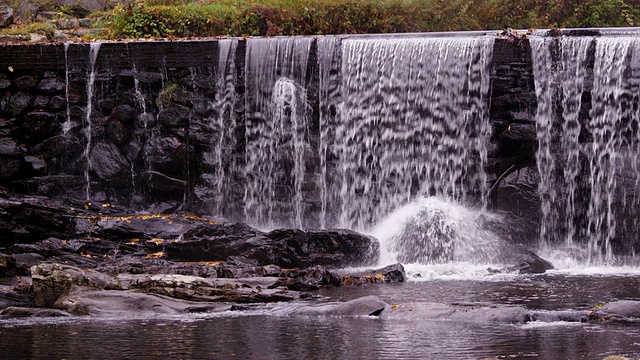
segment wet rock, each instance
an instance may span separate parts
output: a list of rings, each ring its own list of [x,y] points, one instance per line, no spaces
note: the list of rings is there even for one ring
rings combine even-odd
[[[59,307],[75,315],[108,316],[120,316],[131,314],[138,316],[165,314],[179,314],[195,312],[209,312],[230,310],[231,305],[223,304],[212,304],[182,300],[151,294],[146,294],[128,291],[118,291],[110,290],[100,291],[79,287],[74,287],[70,294],[59,301]]]
[[[537,141],[537,134],[535,124],[523,124],[515,123],[509,125],[508,129],[501,133],[501,137],[508,139],[522,141]]]
[[[25,253],[15,254],[15,252],[12,256],[16,263],[16,274],[24,276],[31,274],[30,269],[31,267],[39,264],[45,261],[45,257],[40,254],[34,253]]]
[[[368,296],[341,303],[332,303],[312,305],[294,305],[283,308],[276,309],[273,313],[280,315],[294,315],[317,316],[377,316],[381,314],[388,305],[377,296]]]
[[[28,132],[27,137],[36,143],[56,135],[61,131],[58,115],[49,112],[41,111],[32,111],[25,116],[23,126]]]
[[[50,110],[58,111],[64,109],[66,105],[66,100],[64,97],[60,96],[53,96],[49,101],[48,106],[52,109]]]
[[[381,314],[381,318],[385,319],[426,320],[440,320],[453,321],[465,323],[488,324],[523,324],[532,320],[530,315],[524,308],[516,306],[494,306],[471,304],[451,304],[429,303],[411,303],[409,304],[387,306]]]
[[[34,147],[33,151],[34,155],[41,155],[49,168],[57,172],[62,172],[65,174],[82,174],[84,169],[79,166],[74,168],[74,160],[78,159],[82,154],[83,150],[82,140],[74,136],[56,135],[43,141]],[[81,164],[84,166],[86,161]]]
[[[22,148],[18,146],[18,145],[15,141],[10,138],[0,138],[0,155],[19,155],[25,151],[26,150]]]
[[[304,269],[284,271],[287,277],[288,277],[286,287],[291,290],[302,291],[310,291],[319,289],[320,287],[329,286],[338,287],[342,285],[341,280],[337,275],[331,272],[322,266],[318,265]],[[295,280],[295,282],[291,282],[290,280]]]
[[[21,165],[21,161],[13,157],[8,156],[0,155],[0,178],[4,178],[4,179],[13,177],[20,172]]]
[[[13,9],[3,1],[0,1],[0,28],[3,28],[8,26],[12,24],[13,20]]]
[[[158,115],[158,121],[160,124],[169,128],[184,128],[189,125],[189,121],[192,116],[189,109],[185,107],[177,105],[173,105],[168,108],[161,111]]]
[[[55,309],[32,308],[18,307],[13,306],[7,308],[0,312],[0,316],[2,316],[5,318],[14,318],[37,317],[67,317],[72,315],[67,312]]]
[[[73,285],[89,287],[96,289],[118,289],[117,280],[110,276],[91,270],[83,270],[73,266],[57,264],[41,264],[34,266],[31,270],[35,305],[39,307],[53,307],[60,297],[68,295]]]
[[[24,161],[28,164],[29,168],[34,172],[32,173],[40,174],[44,173],[46,166],[43,159],[33,156],[24,156]]]
[[[187,183],[185,180],[177,179],[159,172],[153,171],[148,171],[144,173],[147,180],[149,188],[154,191],[158,191],[167,193],[176,192],[176,191],[182,193],[186,189]]]
[[[46,78],[41,81],[38,86],[38,90],[45,93],[50,94],[54,94],[63,92],[65,88],[65,83],[61,80],[55,77],[51,78]]]
[[[34,101],[33,106],[37,109],[43,111],[48,105],[49,101],[49,97],[47,96],[41,95],[37,95]]]
[[[91,166],[92,169],[98,176],[102,180],[122,183],[124,181],[128,182],[130,180],[123,175],[129,171],[129,164],[115,144],[107,142],[100,142],[93,147],[90,154]]]
[[[110,119],[107,124],[107,134],[114,144],[118,145],[118,146],[122,145],[127,142],[130,136],[129,130],[119,121],[115,119]]]
[[[7,106],[7,112],[13,116],[17,116],[23,112],[24,110],[28,108],[32,100],[32,96],[30,94],[23,92],[19,92],[10,97]]]
[[[40,9],[40,4],[27,1],[22,1],[18,10],[16,13],[16,17],[20,18],[23,23],[35,20],[37,16]]]
[[[183,171],[186,161],[186,145],[176,138],[171,136],[164,137],[151,138],[146,144],[145,153],[147,154],[147,158],[152,168],[160,172],[171,175],[184,173]]]
[[[13,306],[22,307],[31,307],[34,305],[33,294],[28,292],[24,292],[11,286],[4,285],[0,285],[0,309],[2,309]]]
[[[500,253],[496,260],[505,264],[514,264],[503,269],[502,271],[509,272],[516,272],[523,274],[543,273],[549,270],[553,269],[553,265],[545,259],[543,259],[531,251],[519,245],[503,244],[501,247]]]
[[[126,104],[122,104],[115,107],[111,114],[111,118],[116,120],[124,124],[130,125],[134,123],[138,116],[138,111],[131,106]]]
[[[16,260],[12,257],[8,255],[0,253],[0,278],[3,277],[10,277],[15,275],[16,273]]]
[[[0,75],[0,90],[4,90],[8,88],[11,84],[11,83],[7,78],[2,75]]]
[[[280,229],[267,233],[268,242],[262,246],[252,249],[249,258],[257,260],[261,264],[274,264],[285,268],[300,267],[306,267],[316,265],[332,266],[339,267],[368,265],[377,262],[379,251],[379,243],[374,239],[350,230],[312,230],[304,231],[296,229]]]
[[[39,83],[38,79],[34,76],[32,76],[26,75],[28,76],[23,76],[18,78],[14,80],[14,83],[20,90],[25,91],[29,91],[34,89]]]
[[[385,283],[404,282],[406,276],[404,268],[399,262],[380,269],[370,270],[366,270],[363,272],[350,273],[341,275],[340,281],[345,285],[369,285],[379,283]]]
[[[640,322],[640,301],[628,300],[622,300],[620,301],[615,301],[608,303],[601,307],[596,309],[589,314],[589,320],[607,320],[625,322]]]

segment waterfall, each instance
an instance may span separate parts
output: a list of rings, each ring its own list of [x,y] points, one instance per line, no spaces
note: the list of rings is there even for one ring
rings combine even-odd
[[[493,48],[493,39],[488,37],[474,38],[356,39],[347,39],[342,42],[342,70],[340,122],[335,131],[335,145],[339,163],[338,170],[342,179],[341,185],[340,226],[364,230],[417,195],[442,195],[464,203],[469,193],[474,192],[483,200],[486,180],[484,168],[490,131],[488,115],[489,72]]]
[[[68,52],[69,42],[65,42],[64,45],[65,70],[65,89],[66,111],[66,117],[65,121],[62,126],[63,135],[67,135],[71,128],[70,102],[69,101],[69,89],[70,85],[69,76],[69,69]]]
[[[90,156],[92,137],[92,119],[91,121],[95,78],[96,76],[95,65],[101,43],[99,42],[90,42],[89,62],[90,70],[88,75],[86,88],[87,92],[87,105],[83,125],[85,140],[85,147],[83,153],[83,155],[86,160],[86,165],[84,173],[85,183],[85,192],[86,200],[90,201],[90,171],[92,167]]]
[[[536,155],[540,177],[539,191],[542,211],[540,238],[543,247],[561,247],[572,249],[573,256],[592,264],[611,264],[619,262],[614,253],[614,247],[624,248],[625,239],[634,235],[616,233],[617,223],[636,216],[638,182],[619,187],[617,183],[621,176],[636,179],[640,176],[638,157],[640,133],[638,126],[638,91],[640,87],[630,74],[639,72],[637,60],[640,55],[640,40],[630,37],[578,37],[580,38],[531,38],[537,102],[536,122],[539,147]]]
[[[251,223],[260,227],[293,226],[301,227],[305,211],[303,201],[302,187],[306,174],[305,154],[310,152],[308,133],[307,78],[308,58],[312,42],[312,38],[271,38],[267,39],[253,39],[247,42],[246,67],[246,183],[244,199],[246,219]]]

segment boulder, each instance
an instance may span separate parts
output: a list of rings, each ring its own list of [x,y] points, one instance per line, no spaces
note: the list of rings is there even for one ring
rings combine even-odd
[[[377,296],[367,296],[341,303],[331,303],[308,305],[293,305],[277,308],[273,312],[273,314],[280,315],[293,315],[316,316],[379,316],[385,309],[388,305]]]
[[[12,8],[3,1],[0,1],[0,28],[3,28],[8,26],[12,24],[13,20],[13,14],[14,12]]]
[[[20,90],[25,91],[29,91],[33,90],[39,83],[39,81],[36,76],[27,75],[18,78],[14,80],[14,83]]]
[[[117,147],[117,146],[109,142],[99,142],[91,150],[90,155],[91,167],[98,177],[103,180],[118,183],[127,183],[130,181],[130,177],[125,175],[130,171],[130,166],[128,162]]]
[[[174,315],[186,313],[224,311],[229,311],[232,305],[216,303],[206,303],[182,300],[159,295],[127,291],[107,290],[97,290],[85,287],[73,286],[68,295],[62,297],[58,302],[59,308],[75,315],[83,315],[116,317],[145,316],[163,314],[170,314]]]
[[[640,301],[630,300],[622,300],[618,301],[613,301],[593,310],[589,315],[589,320],[609,320],[623,322],[640,322]]]
[[[147,141],[145,148],[145,152],[150,165],[152,169],[169,175],[174,175],[183,174],[186,162],[186,153],[187,149],[186,145],[175,137],[171,136],[167,136],[163,137],[154,137]]]
[[[13,139],[9,138],[0,138],[0,155],[19,155],[24,152],[27,150],[19,146],[18,145]]]
[[[30,94],[23,92],[19,92],[10,97],[7,106],[7,112],[12,116],[17,116],[23,112],[24,110],[28,108],[33,98]]]
[[[34,2],[28,1],[22,1],[18,10],[15,16],[21,19],[22,23],[34,21],[39,13],[40,8],[40,4]]]
[[[126,125],[130,125],[134,123],[138,116],[138,111],[133,107],[126,104],[122,104],[117,106],[112,110],[111,114],[111,118],[116,120]]]
[[[13,177],[20,172],[21,165],[21,161],[18,159],[10,156],[0,155],[0,179],[5,179]]]
[[[360,271],[352,273],[341,274],[341,282],[346,285],[369,285],[379,283],[385,283],[404,282],[406,276],[404,268],[399,262],[380,269]]]
[[[189,121],[192,116],[189,109],[185,107],[177,105],[172,105],[167,108],[162,110],[158,115],[158,121],[160,124],[169,128],[184,128],[189,126]]]
[[[34,297],[35,305],[39,307],[48,307],[61,306],[57,303],[60,298],[68,295],[71,289],[72,285],[76,285],[98,289],[118,289],[119,287],[116,279],[112,277],[93,270],[83,270],[74,266],[58,264],[43,264],[37,265],[31,268]]]

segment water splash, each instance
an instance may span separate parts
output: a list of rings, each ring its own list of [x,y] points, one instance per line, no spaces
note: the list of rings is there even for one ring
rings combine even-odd
[[[87,105],[83,125],[85,140],[85,147],[83,152],[83,156],[86,160],[87,165],[86,165],[84,173],[85,183],[85,197],[88,202],[90,199],[90,173],[92,166],[90,156],[92,137],[92,121],[91,121],[93,106],[94,85],[96,74],[95,64],[101,44],[101,42],[92,42],[90,44],[89,61],[90,71],[88,75],[86,88],[87,92]]]
[[[342,72],[340,122],[335,131],[335,148],[339,163],[337,167],[342,181],[339,226],[364,230],[417,195],[439,195],[465,202],[469,193],[475,193],[484,201],[486,177],[483,170],[487,160],[487,144],[490,133],[487,105],[493,38],[475,38],[363,39],[347,39],[342,42]]]
[[[500,216],[481,210],[475,210],[461,205],[450,199],[439,197],[422,197],[396,210],[372,229],[369,233],[380,241],[381,253],[381,263],[386,264],[396,262],[420,264],[438,264],[454,262],[467,262],[488,264],[493,262],[498,254],[500,243],[500,238],[491,228],[491,224],[502,223]]]

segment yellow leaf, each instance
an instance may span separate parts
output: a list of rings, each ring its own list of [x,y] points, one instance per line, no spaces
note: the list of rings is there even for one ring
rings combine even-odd
[[[157,259],[161,258],[165,256],[165,253],[161,251],[162,252],[151,253],[147,254],[146,258],[149,259]]]
[[[11,72],[15,71],[14,70],[12,66],[8,66],[8,70]]]
[[[130,239],[132,240],[126,243],[126,244],[130,245],[134,245],[138,244],[140,239],[138,238],[132,238],[134,239]]]
[[[147,242],[151,242],[156,244],[157,245],[161,245],[164,241],[163,239],[155,238],[152,239],[147,241]]]

